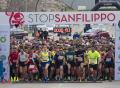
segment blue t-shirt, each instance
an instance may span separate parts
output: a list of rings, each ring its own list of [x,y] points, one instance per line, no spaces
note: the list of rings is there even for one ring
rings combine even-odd
[[[74,34],[73,37],[73,39],[79,39],[80,37],[80,35],[78,34]]]

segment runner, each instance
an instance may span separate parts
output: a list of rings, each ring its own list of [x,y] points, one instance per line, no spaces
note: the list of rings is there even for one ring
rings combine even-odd
[[[81,83],[82,80],[84,80],[84,54],[85,52],[83,48],[85,47],[79,47],[75,53],[76,57],[76,67],[77,77],[77,81],[78,79]]]
[[[74,61],[75,63],[74,57],[75,59],[75,53],[73,49],[71,48],[69,48],[67,52],[65,54],[66,59],[67,63],[68,73],[67,71],[68,75],[67,73],[68,77],[68,80],[75,80],[73,79],[75,75],[74,76],[75,72],[74,74],[75,70],[74,68],[75,64]]]
[[[27,81],[28,78],[27,77],[28,74],[27,73],[28,59],[28,54],[22,49],[21,48],[19,55],[18,59],[19,58],[20,74],[21,74],[21,80]]]
[[[40,64],[42,68],[43,72],[43,79],[46,83],[49,79],[48,76],[48,70],[50,63],[50,53],[46,45],[43,45],[42,49],[39,54],[40,58],[39,56],[40,60],[41,63]]]
[[[89,51],[88,52],[89,65],[90,71],[90,79],[96,81],[97,79],[97,71],[100,57],[100,53],[97,51],[96,51],[94,46],[90,48],[92,49]]]
[[[39,72],[38,73],[38,68],[37,63],[38,65],[37,60],[38,56],[34,49],[32,50],[28,50],[32,52],[29,53],[29,60],[28,67],[29,79],[30,81],[37,80],[38,80]]]
[[[64,61],[65,56],[64,58],[65,55],[63,50],[62,47],[59,47],[55,50],[57,51],[55,57],[55,63],[56,67],[55,65],[56,70],[56,74],[55,79],[57,80],[61,80],[62,82],[64,73],[63,69]]]
[[[18,57],[19,53],[17,48],[15,47],[13,47],[11,51],[9,56],[10,70],[10,75],[11,81],[13,79],[17,80],[14,78],[18,78],[18,66],[19,62]]]
[[[113,48],[108,48],[107,52],[106,50],[105,61],[105,65],[106,71],[106,75],[110,82],[111,80],[112,82],[112,77],[114,65],[114,55],[112,49]]]
[[[89,70],[88,63],[89,65],[88,54],[89,48],[86,47],[85,49],[84,58],[84,78],[86,82],[88,79],[89,74]]]
[[[50,62],[49,73],[50,71],[49,76],[50,80],[54,80],[55,72],[55,56],[56,52],[54,46],[50,45],[52,46],[50,49]]]
[[[99,52],[101,56],[100,61],[98,68],[99,66],[98,71],[98,75],[97,80],[104,80],[104,76],[105,72],[104,74],[105,70],[104,65],[104,60],[106,52],[105,53],[105,48],[101,47],[101,50],[100,48]]]

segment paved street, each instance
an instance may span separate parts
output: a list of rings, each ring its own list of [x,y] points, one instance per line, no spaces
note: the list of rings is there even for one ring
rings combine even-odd
[[[120,81],[109,82],[105,81],[107,82],[97,83],[45,83],[47,84],[43,83],[27,83],[19,84],[21,83],[15,84],[0,84],[0,88],[120,88]]]

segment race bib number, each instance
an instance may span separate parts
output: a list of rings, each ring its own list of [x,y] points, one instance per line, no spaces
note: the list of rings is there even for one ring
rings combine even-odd
[[[63,56],[59,56],[58,58],[59,60],[63,60],[64,57]]]
[[[73,55],[68,55],[67,58],[69,60],[73,60]]]
[[[110,62],[111,60],[111,58],[106,58],[106,62]]]
[[[33,69],[35,66],[36,65],[31,65],[30,64],[29,69]]]
[[[77,57],[77,60],[81,62],[84,60],[80,57]]]
[[[48,61],[50,59],[47,57],[42,57],[43,62],[44,61]]]

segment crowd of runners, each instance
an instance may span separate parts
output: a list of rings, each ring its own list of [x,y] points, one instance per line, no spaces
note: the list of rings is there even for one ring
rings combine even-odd
[[[51,81],[88,81],[107,80],[112,81],[114,78],[114,70],[115,48],[114,41],[112,38],[100,37],[99,36],[95,37],[91,37],[87,36],[88,37],[81,37],[77,39],[67,39],[69,38],[64,39],[60,38],[59,40],[54,40],[49,38],[45,39],[35,38],[30,40],[26,38],[22,40],[16,40],[16,38],[15,37],[11,37],[11,46],[9,59],[10,67],[10,74],[11,78],[19,78],[19,80],[28,81],[46,81],[44,82]]]

